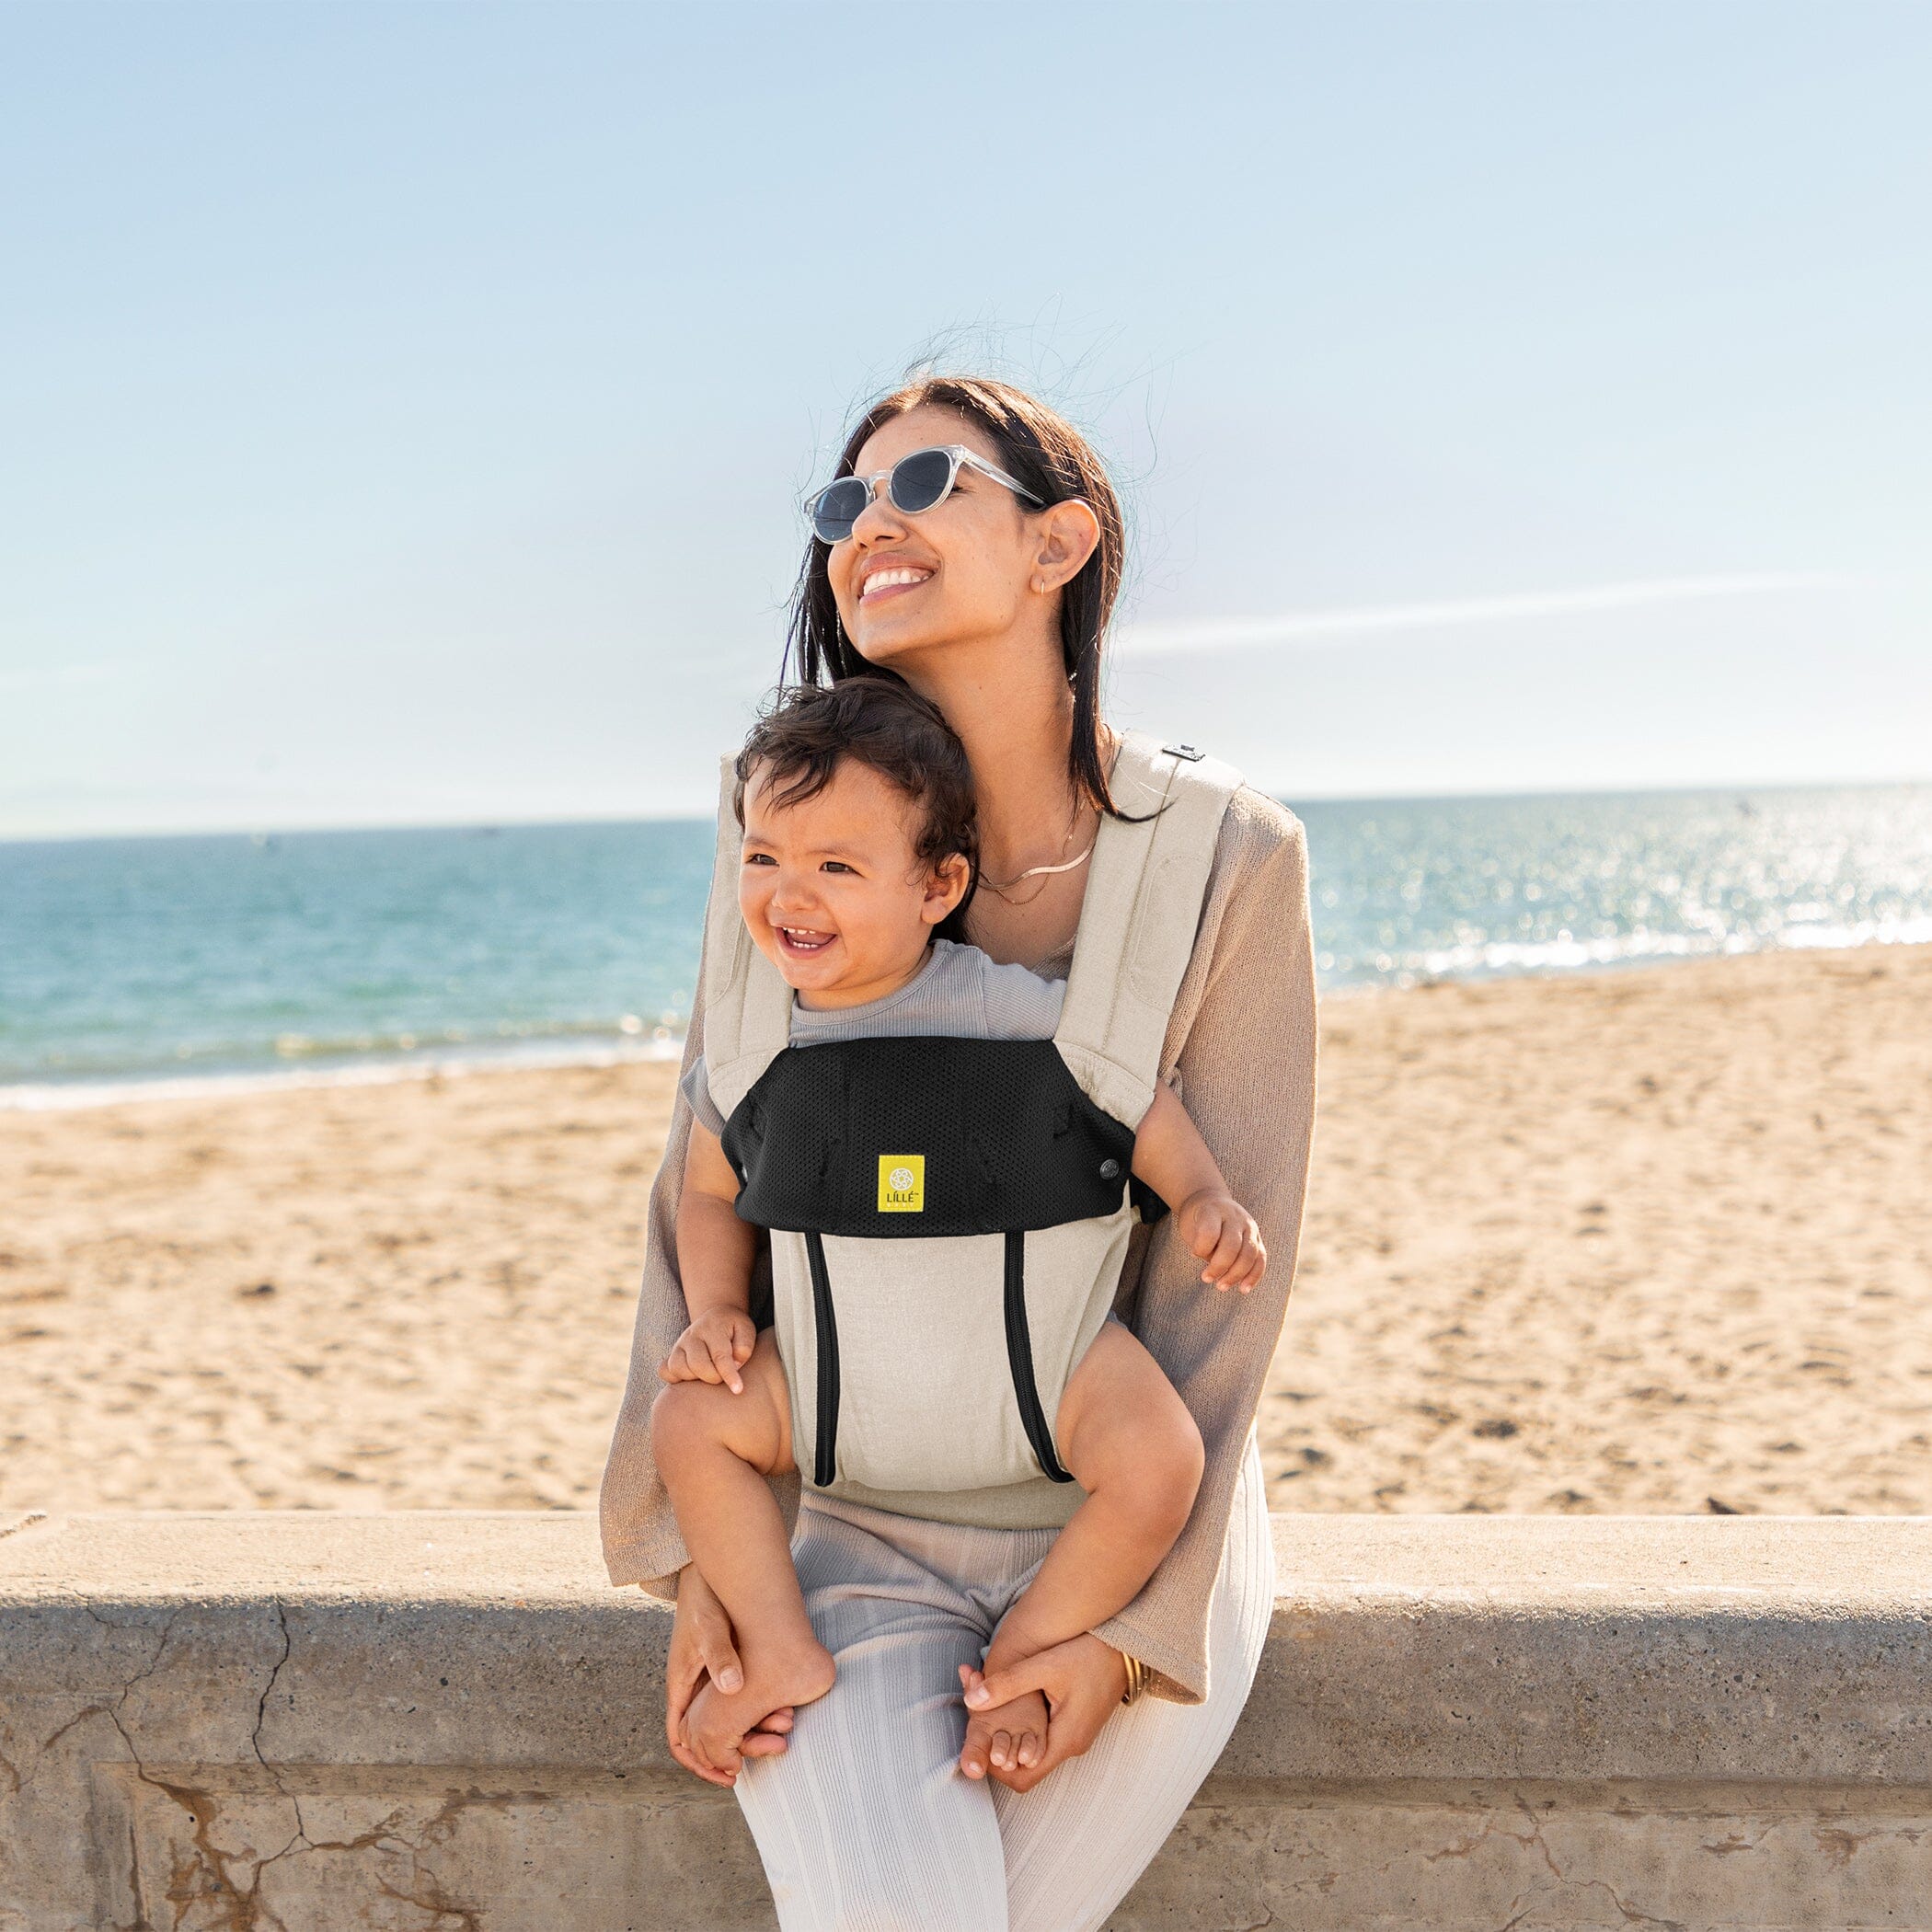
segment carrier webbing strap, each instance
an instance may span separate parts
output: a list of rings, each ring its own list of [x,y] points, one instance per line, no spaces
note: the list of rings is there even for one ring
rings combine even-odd
[[[811,1230],[804,1235],[813,1296],[816,1369],[815,1431],[813,1484],[823,1489],[835,1480],[840,1383],[840,1370],[835,1318],[822,1235]]]
[[[727,1119],[788,1040],[792,994],[778,972],[752,942],[740,914],[737,892],[742,837],[733,811],[734,764],[729,756],[722,763],[714,871],[706,916],[703,1039],[707,1073],[715,1102]]]
[[[1184,747],[1172,751],[1140,732],[1124,733],[1110,781],[1116,805],[1141,822],[1103,818],[1094,849],[1056,1044],[1083,1087],[1106,1112],[1136,1128],[1152,1099],[1174,1001],[1192,954],[1223,816],[1241,777],[1232,767]]]
[[[1025,1298],[1024,1262],[1025,1233],[1014,1228],[1005,1234],[1004,1311],[1009,1365],[1017,1401],[1026,1435],[1045,1475],[1054,1482],[1070,1482],[1074,1479],[1059,1462],[1051,1427],[1039,1398],[1032,1357],[1031,1340]]]

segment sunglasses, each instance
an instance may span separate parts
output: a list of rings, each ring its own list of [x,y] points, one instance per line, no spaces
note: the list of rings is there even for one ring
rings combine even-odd
[[[828,546],[848,539],[859,517],[871,503],[881,481],[885,483],[890,502],[903,514],[918,514],[934,509],[953,491],[960,466],[972,468],[1039,508],[1046,507],[1041,498],[1013,477],[991,465],[965,446],[956,444],[926,448],[911,453],[889,469],[867,477],[850,476],[835,479],[810,500],[810,512],[815,535]]]

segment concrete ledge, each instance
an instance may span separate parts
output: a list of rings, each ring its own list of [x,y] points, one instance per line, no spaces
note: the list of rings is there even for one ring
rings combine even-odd
[[[1282,1593],[1256,1692],[1215,1775],[1113,1923],[1120,1928],[1423,1928],[1932,1926],[1932,1519],[1277,1517],[1275,1526]],[[666,1613],[604,1583],[591,1519],[566,1513],[202,1513],[0,1517],[0,1932],[165,1927],[171,1932],[452,1932],[769,1927],[775,1920],[734,1803],[674,1769],[659,1732]]]

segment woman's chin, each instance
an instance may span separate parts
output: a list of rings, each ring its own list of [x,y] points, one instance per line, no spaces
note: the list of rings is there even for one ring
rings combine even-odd
[[[861,620],[857,628],[849,634],[855,650],[869,665],[901,672],[907,661],[945,640],[935,634],[930,622],[895,621],[894,615],[889,610]]]

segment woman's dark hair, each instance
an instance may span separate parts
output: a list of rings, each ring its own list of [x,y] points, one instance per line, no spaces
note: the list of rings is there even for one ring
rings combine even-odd
[[[975,793],[966,751],[936,706],[897,679],[874,674],[848,676],[830,684],[781,688],[770,700],[735,760],[734,812],[742,827],[744,793],[753,772],[763,769],[774,788],[770,801],[780,809],[808,801],[826,789],[843,760],[850,759],[871,768],[904,795],[920,813],[913,840],[915,857],[935,873],[955,854],[965,857],[970,869],[967,891],[949,918],[957,919],[972,897],[978,879],[978,833]]]
[[[1018,388],[988,377],[931,375],[909,382],[870,406],[845,442],[834,476],[850,476],[864,443],[885,423],[923,406],[947,408],[979,425],[996,446],[998,464],[1049,505],[1078,497],[1088,502],[1099,523],[1099,541],[1084,568],[1062,591],[1060,622],[1063,663],[1073,692],[1074,716],[1069,767],[1075,792],[1116,817],[1100,749],[1099,684],[1103,642],[1121,583],[1124,558],[1124,528],[1120,504],[1103,466],[1088,442],[1061,415]],[[786,662],[807,685],[831,685],[859,675],[892,675],[866,661],[843,631],[826,569],[830,546],[814,537],[810,541],[792,599]]]

